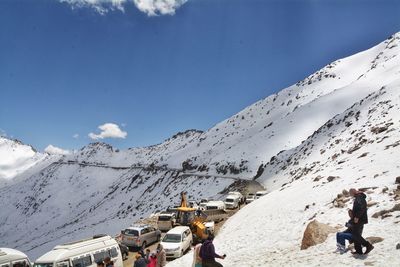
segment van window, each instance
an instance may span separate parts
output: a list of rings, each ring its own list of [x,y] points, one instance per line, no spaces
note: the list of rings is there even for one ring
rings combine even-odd
[[[69,261],[64,261],[60,262],[57,262],[56,265],[58,267],[69,267]]]
[[[137,230],[129,229],[127,229],[123,231],[123,234],[128,235],[135,236],[139,236],[139,234]]]
[[[230,198],[228,198],[224,201],[230,203],[234,202],[234,200]]]
[[[103,261],[105,258],[109,256],[107,252],[105,251],[100,251],[102,252],[97,252],[93,254],[94,258],[94,260],[96,263],[99,262]]]
[[[53,263],[36,263],[35,262],[34,267],[53,267]]]
[[[219,208],[216,206],[206,206],[206,209],[209,210],[215,210]]]
[[[22,260],[18,260],[20,261],[16,261],[12,262],[12,267],[26,267],[30,265],[26,262],[28,261]]]
[[[84,267],[88,266],[92,264],[92,261],[90,256],[83,256],[85,257],[80,257],[82,258],[72,260],[73,267]]]
[[[118,256],[118,252],[116,248],[114,247],[110,250],[108,250],[109,254],[111,258],[114,258]]]
[[[165,215],[160,216],[158,217],[158,221],[170,221],[171,220],[171,216]]]

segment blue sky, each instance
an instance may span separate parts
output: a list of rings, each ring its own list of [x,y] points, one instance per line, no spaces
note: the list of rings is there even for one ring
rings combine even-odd
[[[144,1],[150,6],[139,6],[130,1],[123,1],[120,6],[107,5],[93,6],[84,5],[85,0],[69,0],[62,2],[55,0],[1,0],[0,6],[0,131],[42,150],[49,144],[68,149],[75,149],[93,141],[87,134],[92,133],[99,138],[100,130],[96,127],[112,122],[120,127],[119,138],[98,139],[122,148],[157,144],[179,131],[192,128],[205,130],[249,105],[302,79],[332,61],[372,47],[400,29],[400,1],[337,1],[199,0],[190,0],[169,10],[158,10],[158,16],[149,16],[153,0]]]

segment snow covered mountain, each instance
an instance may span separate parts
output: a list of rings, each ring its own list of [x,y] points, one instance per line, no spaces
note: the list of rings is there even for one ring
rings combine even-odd
[[[398,147],[400,143],[400,63],[398,46],[400,38],[398,34],[384,42],[384,49],[369,71],[344,90],[364,90],[375,85],[375,89],[372,93],[349,106],[346,110],[331,118],[298,146],[277,154],[264,166],[264,173],[257,179],[271,191],[268,195],[243,208],[224,225],[215,242],[217,250],[229,256],[223,261],[226,266],[302,266],[358,266],[362,265],[385,266],[400,266],[399,251],[395,247],[399,243],[400,229],[400,165],[398,160],[400,153]],[[352,187],[362,188],[367,195],[370,221],[365,227],[364,235],[384,238],[382,242],[375,245],[375,249],[368,257],[354,258],[350,253],[341,255],[333,253],[336,245],[335,235],[330,235],[326,242],[305,250],[300,249],[303,233],[308,223],[312,220],[330,224],[344,230],[344,224],[347,220],[347,208],[351,208],[352,201],[345,191]],[[192,254],[170,264],[167,266],[188,266],[192,260]],[[365,83],[360,79],[367,79],[370,83]],[[380,64],[374,65],[379,60]]]
[[[11,179],[17,175],[23,172],[46,158],[46,154],[38,153],[33,147],[24,144],[18,140],[12,140],[5,137],[0,136],[0,180]]]
[[[341,190],[353,186],[377,186],[368,196],[385,202],[371,208],[372,212],[391,206],[395,200],[388,193],[394,194],[394,174],[398,166],[395,162],[399,140],[398,115],[400,64],[400,34],[396,34],[375,47],[347,58],[335,61],[298,83],[260,101],[204,132],[192,130],[177,134],[160,144],[148,147],[119,150],[103,143],[91,144],[69,155],[61,156],[39,170],[30,169],[13,179],[12,183],[0,189],[0,202],[4,203],[0,217],[0,245],[19,248],[34,258],[57,244],[101,232],[114,234],[133,221],[177,203],[180,191],[186,191],[195,198],[221,196],[227,188],[238,184],[234,178],[250,179],[254,177],[271,191],[269,195],[245,208],[229,220],[216,240],[218,247],[234,257],[226,259],[227,266],[243,266],[243,262],[256,267],[255,261],[273,265],[269,260],[279,258],[280,253],[291,253],[292,265],[297,260],[305,259],[314,265],[304,252],[299,251],[301,235],[308,219],[314,216],[324,222],[343,223],[347,214],[330,204]],[[384,221],[389,230],[378,233],[385,238],[383,248],[389,248],[393,238],[388,235],[393,229],[397,214]],[[182,266],[191,259],[184,258],[171,265]],[[263,240],[250,247],[244,240]],[[388,187],[387,193],[379,194],[384,185]],[[319,252],[311,249],[314,256]]]

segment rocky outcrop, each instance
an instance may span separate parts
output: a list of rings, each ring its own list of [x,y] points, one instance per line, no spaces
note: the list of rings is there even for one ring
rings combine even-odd
[[[337,232],[337,229],[333,227],[323,223],[318,222],[317,220],[312,220],[307,226],[304,232],[302,241],[301,246],[301,250],[303,250],[315,245],[322,243],[326,240],[329,234]]]

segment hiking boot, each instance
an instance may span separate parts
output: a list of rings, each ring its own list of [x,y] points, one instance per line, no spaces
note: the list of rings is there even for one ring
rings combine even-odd
[[[367,254],[374,249],[374,246],[371,244],[370,243],[367,247],[367,248],[364,254]]]
[[[344,247],[342,244],[337,243],[337,248],[336,252],[342,254],[344,254],[346,251],[345,245]]]

